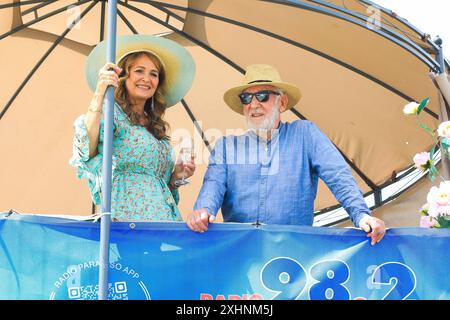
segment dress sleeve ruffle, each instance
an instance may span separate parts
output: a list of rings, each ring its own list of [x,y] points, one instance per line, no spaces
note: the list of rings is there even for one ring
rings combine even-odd
[[[102,181],[103,151],[104,120],[102,116],[100,124],[98,147],[98,154],[90,159],[89,158],[89,140],[85,123],[85,113],[76,119],[74,123],[74,127],[75,131],[73,143],[73,153],[72,157],[69,161],[69,164],[77,168],[77,176],[79,179],[86,178],[87,180],[93,203],[100,206],[102,197],[101,193]],[[113,134],[116,138],[118,134],[119,123],[125,115],[120,107],[116,102],[114,105],[114,113]]]
[[[102,169],[103,155],[101,152],[89,160],[89,140],[85,123],[85,115],[82,115],[76,119],[74,123],[74,127],[75,131],[73,143],[73,153],[72,157],[69,161],[69,164],[77,168],[77,177],[80,179],[87,178],[92,200],[96,206],[97,205],[101,204],[101,191],[102,177],[101,179]]]

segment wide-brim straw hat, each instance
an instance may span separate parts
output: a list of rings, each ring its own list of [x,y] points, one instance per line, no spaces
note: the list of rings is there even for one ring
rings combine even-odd
[[[163,66],[165,74],[165,79],[162,86],[167,107],[173,106],[180,101],[184,97],[191,87],[195,74],[195,63],[190,53],[184,47],[173,41],[157,36],[136,34],[134,35],[118,36],[116,40],[116,65],[128,55],[137,52],[150,52],[158,58]],[[93,49],[87,58],[85,70],[85,75],[90,89],[95,92],[99,71],[106,63],[106,41],[102,41]]]
[[[226,104],[234,111],[240,114],[243,114],[243,106],[239,98],[239,94],[243,92],[246,89],[254,86],[263,85],[268,85],[276,87],[282,90],[288,97],[288,103],[285,111],[291,108],[297,104],[301,97],[300,89],[294,84],[282,81],[278,71],[273,66],[262,64],[254,64],[247,67],[243,80],[242,85],[230,89],[225,92],[223,98]]]

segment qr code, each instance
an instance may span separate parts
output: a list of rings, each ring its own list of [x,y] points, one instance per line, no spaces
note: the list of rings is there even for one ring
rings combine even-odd
[[[99,284],[95,285],[89,285],[77,287],[72,287],[68,288],[68,295],[69,299],[76,300],[97,300],[98,296]],[[108,300],[128,300],[127,284],[124,280],[119,282],[111,283],[108,284]]]

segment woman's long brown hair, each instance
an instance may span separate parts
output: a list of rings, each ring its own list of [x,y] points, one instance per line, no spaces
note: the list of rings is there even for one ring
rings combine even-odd
[[[148,120],[147,130],[155,136],[158,140],[165,139],[169,140],[168,132],[170,128],[169,123],[163,120],[166,108],[166,103],[163,90],[163,85],[165,78],[165,71],[158,58],[149,52],[137,52],[128,55],[119,62],[118,66],[124,70],[119,77],[119,85],[115,91],[115,99],[129,117],[131,122],[136,125],[139,125],[139,116],[133,111],[131,102],[128,97],[128,93],[126,89],[125,82],[129,76],[131,67],[136,60],[142,55],[146,55],[155,65],[159,72],[159,81],[158,86],[153,97],[147,100],[144,107]],[[153,109],[152,106],[152,100],[154,100],[153,105]]]

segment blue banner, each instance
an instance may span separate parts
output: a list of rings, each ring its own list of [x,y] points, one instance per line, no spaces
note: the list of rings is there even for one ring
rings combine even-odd
[[[249,224],[214,224],[203,234],[191,232],[184,223],[168,222],[142,222],[138,223],[112,223],[110,240],[109,299],[187,299],[191,300],[328,299],[352,300],[357,299],[450,299],[450,229],[401,228],[388,230],[384,238],[379,244],[372,246],[365,233],[355,229],[268,225],[256,226]],[[0,299],[97,299],[99,266],[98,260],[100,223],[62,218],[12,214],[8,216],[4,214],[0,218]]]

